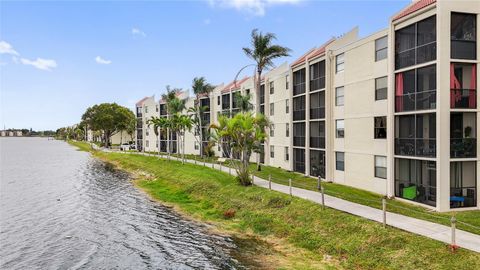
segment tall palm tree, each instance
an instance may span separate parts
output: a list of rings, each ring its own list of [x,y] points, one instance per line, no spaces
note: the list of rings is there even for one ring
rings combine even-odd
[[[181,89],[175,88],[171,88],[167,85],[166,89],[167,91],[166,93],[162,95],[162,99],[166,102],[167,112],[167,119],[170,119],[172,115],[177,114],[175,113],[180,112],[185,108],[185,104],[186,100],[182,100],[178,98],[179,94],[183,91]],[[169,157],[171,153],[170,144],[170,134],[171,132],[169,128],[167,131],[167,152]]]
[[[180,140],[182,148],[182,163],[185,164],[185,136],[187,131],[191,131],[193,125],[192,124],[192,120],[189,116],[182,114],[177,113],[175,117],[175,125],[177,129],[180,136]]]
[[[196,111],[194,112],[198,115],[196,115],[196,118],[198,122],[199,130],[200,151],[200,155],[203,156],[204,153],[203,148],[203,124],[202,122],[203,114],[206,110],[206,108],[205,107],[203,111],[200,107],[200,96],[203,95],[207,94],[208,95],[212,90],[213,92],[214,87],[206,81],[205,77],[195,77],[193,80],[192,85],[192,89],[196,97],[195,104]]]
[[[251,102],[250,103],[251,98],[251,94],[249,93],[243,95],[239,92],[235,92],[235,96],[234,97],[236,101],[236,103],[241,112],[247,112],[252,110],[253,108],[253,106]]]
[[[154,127],[154,131],[158,139],[158,150],[160,156],[161,148],[161,133],[167,131],[168,122],[167,118],[161,117],[153,117],[147,121],[148,126],[153,125]]]
[[[243,50],[246,55],[256,63],[255,92],[257,96],[256,101],[256,108],[257,115],[260,111],[260,104],[259,93],[260,89],[262,72],[263,72],[265,68],[273,67],[274,65],[273,60],[282,57],[289,56],[290,49],[289,48],[274,44],[272,44],[275,39],[276,41],[276,35],[272,33],[266,33],[264,34],[257,29],[253,29],[251,33],[251,48],[245,47],[244,46]],[[260,171],[260,153],[257,156],[257,167]]]

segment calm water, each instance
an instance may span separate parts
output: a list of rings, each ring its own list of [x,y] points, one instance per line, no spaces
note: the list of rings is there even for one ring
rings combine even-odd
[[[109,170],[105,164],[90,157],[87,153],[78,151],[64,142],[37,138],[1,138],[0,143],[0,269],[7,269],[226,269],[243,268],[228,254],[235,249],[235,244],[228,238],[208,234],[205,227],[185,220],[167,208],[150,200],[132,185],[127,175],[121,172]]]

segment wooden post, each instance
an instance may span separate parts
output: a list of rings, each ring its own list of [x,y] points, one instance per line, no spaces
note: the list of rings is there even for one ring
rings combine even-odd
[[[269,190],[273,189],[271,187],[271,174],[269,174]]]
[[[322,206],[322,210],[326,209],[325,208],[324,192],[324,189],[322,185],[321,188],[321,196]]]
[[[289,188],[290,196],[292,196],[292,181],[293,180],[289,179]]]
[[[456,219],[453,215],[451,218],[451,246],[453,250],[456,248],[456,234],[455,236],[456,230]]]
[[[383,218],[383,226],[385,229],[386,225],[386,206],[387,208],[386,202],[386,198],[384,198],[386,197],[382,198],[382,202]]]

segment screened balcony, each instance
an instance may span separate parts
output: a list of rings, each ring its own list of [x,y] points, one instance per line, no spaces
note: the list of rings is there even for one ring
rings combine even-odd
[[[434,161],[415,160],[411,159],[395,158],[395,196],[401,198],[429,205],[434,206],[436,205],[436,162]]]
[[[476,168],[476,162],[472,161],[466,162],[450,162],[450,208],[473,207],[477,207],[477,190],[476,179],[477,175]]]
[[[476,109],[477,105],[476,102],[477,98],[476,93],[476,64],[456,63],[451,63],[450,68],[450,100],[451,108]]]
[[[395,79],[395,112],[436,109],[436,65],[431,65],[426,67],[416,69],[396,74]]]
[[[303,96],[301,96],[293,98],[293,119],[294,121],[298,121],[305,120],[306,118],[306,102],[304,94]]]
[[[310,95],[310,119],[324,119],[325,117],[325,91],[321,91],[321,92],[314,93]]]
[[[476,122],[476,113],[452,113],[450,119],[450,152],[451,158],[475,158],[477,155]]]
[[[167,108],[166,104],[160,104],[160,115],[163,116],[167,115],[167,110],[166,106]]]
[[[305,145],[305,136],[306,130],[305,132],[306,127],[305,123],[294,123],[293,126],[293,146],[297,146],[304,147]]]
[[[325,179],[325,163],[326,165],[325,157],[325,153],[324,151],[314,150],[310,150],[310,175],[313,176],[320,176],[320,177]]]
[[[260,87],[260,95],[259,93],[260,104],[264,104],[265,102],[265,86],[263,83]]]
[[[476,14],[458,13],[452,13],[451,18],[451,59],[465,59],[476,60]]]
[[[310,65],[310,91],[313,91],[326,88],[325,87],[325,61],[323,61]]]
[[[306,77],[305,68],[303,68],[293,73],[293,96],[305,93],[306,83]]]
[[[230,109],[230,94],[226,94],[222,95],[222,110],[225,110]]]
[[[325,122],[323,121],[316,121],[314,122],[310,122],[310,147],[315,148],[319,148],[324,149],[325,147]]]
[[[429,114],[407,115],[396,116],[395,121],[395,155],[408,156],[431,157],[436,157],[436,117],[434,113]]]
[[[293,168],[295,172],[304,173],[305,173],[305,151],[304,149],[300,149],[294,148],[293,151]]]

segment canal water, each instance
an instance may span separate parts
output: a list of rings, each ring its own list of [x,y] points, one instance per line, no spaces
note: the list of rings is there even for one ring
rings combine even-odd
[[[143,193],[133,186],[127,174],[112,170],[105,164],[91,157],[87,153],[78,151],[64,142],[49,140],[42,138],[0,138],[0,269],[243,269],[241,265],[230,256],[236,248],[234,242],[227,237],[209,234],[205,226],[186,220],[169,209],[151,200]]]

